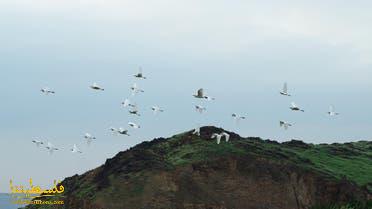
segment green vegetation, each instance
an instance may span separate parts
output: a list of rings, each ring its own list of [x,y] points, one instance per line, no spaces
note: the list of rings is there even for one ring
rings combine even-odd
[[[156,152],[160,152],[165,154],[165,160],[173,166],[177,166],[195,162],[213,160],[213,159],[229,155],[239,156],[246,155],[262,157],[274,161],[289,163],[294,163],[298,166],[311,170],[316,170],[322,173],[328,174],[338,179],[346,179],[354,182],[361,186],[365,186],[370,189],[372,184],[372,142],[363,141],[341,144],[319,144],[321,145],[306,144],[300,141],[295,141],[281,144],[270,141],[261,140],[256,138],[249,139],[233,140],[227,143],[223,140],[218,146],[214,140],[206,139],[184,133],[174,136],[155,145],[151,148]]]
[[[67,188],[73,188],[74,196],[81,199],[110,200],[114,203],[129,198],[133,203],[141,201],[141,194],[148,190],[156,180],[149,178],[153,169],[171,169],[193,163],[212,161],[218,159],[233,156],[238,158],[249,159],[255,158],[264,159],[274,163],[287,164],[299,167],[307,171],[319,172],[327,177],[349,180],[372,191],[372,142],[362,141],[350,143],[321,144],[316,145],[294,140],[283,143],[255,138],[241,138],[231,133],[231,140],[227,143],[223,138],[220,144],[216,144],[216,140],[210,138],[209,133],[199,137],[186,132],[166,139],[162,138],[140,144],[125,152],[119,153],[115,158],[107,160],[112,164],[104,164],[107,177],[107,185],[99,190],[91,172],[92,179],[80,175],[70,180]],[[348,204],[340,205],[316,206],[311,209],[372,209],[372,201],[368,202],[352,202]],[[48,206],[28,206],[28,208],[48,209]],[[208,132],[217,132],[222,130],[211,127]],[[96,168],[93,172],[100,172]]]
[[[321,206],[317,206],[310,208],[313,209],[372,209],[372,201],[367,201],[369,202],[352,202],[347,204],[341,205],[337,205]]]

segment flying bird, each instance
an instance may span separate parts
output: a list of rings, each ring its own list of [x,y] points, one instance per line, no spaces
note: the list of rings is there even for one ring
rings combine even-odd
[[[334,107],[335,106],[331,105],[330,104],[329,109],[328,115],[333,116],[339,115],[339,113],[334,111]]]
[[[209,101],[214,100],[216,99],[210,96],[206,96],[204,93],[204,89],[203,88],[199,88],[201,89],[198,89],[196,94],[192,96],[196,97],[194,98],[199,98],[208,100]]]
[[[129,122],[128,125],[133,128],[136,129],[140,128],[140,126],[132,122]]]
[[[100,87],[97,83],[94,83],[89,87],[94,90],[99,90],[104,91],[104,88]]]
[[[290,109],[293,111],[299,111],[304,112],[304,110],[300,108],[293,102],[292,101]]]
[[[32,141],[37,147],[41,147],[39,146],[45,144],[41,141],[34,139],[36,140],[32,140]]]
[[[55,147],[52,143],[48,142],[46,148],[47,150],[48,148],[50,156],[52,154],[53,154],[54,151],[59,150],[59,149]]]
[[[143,68],[139,67],[139,72],[133,76],[140,79],[145,79],[147,78],[143,76],[142,69]]]
[[[285,130],[287,130],[289,126],[291,126],[293,125],[289,123],[284,121],[280,121],[279,123],[280,127],[284,127]]]
[[[80,151],[80,149],[75,145],[77,144],[74,144],[72,149],[71,150],[72,153],[82,153],[82,151]]]
[[[283,86],[283,88],[281,92],[279,93],[282,95],[287,96],[291,96],[288,92],[287,85],[286,81]]]
[[[113,135],[117,135],[118,133],[118,129],[114,128],[115,127],[110,127],[110,131],[111,131]]]
[[[247,118],[245,116],[241,116],[237,114],[233,113],[232,116],[234,120],[238,123],[239,123],[239,121],[243,119],[243,120]]]
[[[120,103],[124,106],[122,107],[129,107],[127,106],[131,107],[134,107],[135,105],[131,103],[129,99],[125,99],[124,102]]]
[[[203,88],[200,88],[200,89],[196,91],[198,92],[194,95],[192,95],[196,98],[204,98],[204,92]]]
[[[134,105],[131,107],[133,108],[128,111],[130,114],[140,116],[137,106],[138,105]]]
[[[126,130],[120,127],[117,132],[122,135],[124,135],[131,136],[128,134],[128,130]]]
[[[90,145],[93,140],[97,138],[88,133],[87,132],[84,136],[84,137],[87,141],[87,144]]]
[[[199,112],[200,113],[204,113],[202,112],[206,111],[206,108],[200,105],[195,105],[195,110]]]
[[[151,109],[155,115],[156,114],[159,112],[164,112],[164,110],[157,106],[153,106],[152,108],[151,106]]]
[[[55,91],[50,90],[48,87],[44,87],[46,88],[42,88],[40,91],[45,94],[47,95],[51,94],[55,94]]]
[[[136,83],[134,83],[130,89],[132,90],[132,95],[134,96],[136,94],[141,92],[142,93],[145,91],[141,89],[140,89]]]

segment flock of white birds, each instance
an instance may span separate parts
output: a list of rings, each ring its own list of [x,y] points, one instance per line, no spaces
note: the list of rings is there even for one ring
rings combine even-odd
[[[129,114],[138,116],[142,115],[139,112],[138,107],[136,103],[132,103],[129,99],[125,99],[121,104],[124,108],[128,108]],[[53,154],[54,151],[61,150],[54,146],[50,141],[45,144],[42,140],[35,139],[31,141],[39,148],[43,145],[45,145],[45,147],[49,152],[49,154]],[[193,97],[204,100],[211,101],[215,100],[215,98],[204,93],[204,88],[199,88]],[[220,144],[222,138],[224,137],[226,142],[229,142],[230,135],[224,131],[220,133],[213,133],[210,139],[216,139],[216,143]],[[117,128],[113,127],[109,127],[109,131],[116,135],[123,135],[130,136],[129,130],[122,127]],[[144,93],[144,90],[138,87],[137,83],[134,83],[130,88],[132,92],[132,97],[140,93]],[[97,138],[88,133],[85,133],[84,137],[88,146]],[[234,113],[230,116],[232,116],[236,123],[246,119],[247,117]],[[287,83],[284,83],[283,88],[280,92],[281,95],[289,97],[291,96],[288,91]],[[305,111],[292,101],[290,108],[292,111],[303,112]],[[289,122],[280,120],[279,123],[280,127],[283,127],[286,131],[290,126],[294,125]],[[94,83],[89,87],[95,91],[104,91],[105,89],[97,84],[98,83]],[[164,111],[164,109],[158,106],[152,106],[151,109],[155,115]],[[207,108],[201,105],[195,105],[195,110],[201,114],[207,110]],[[330,104],[328,114],[330,116],[335,116],[340,114],[334,110],[334,106]],[[41,89],[41,92],[46,95],[54,94],[56,92],[46,87]],[[142,68],[139,68],[139,72],[133,76],[136,78],[142,80],[146,79],[142,72]],[[133,129],[138,129],[142,127],[140,125],[133,122],[128,122],[128,126]],[[73,153],[82,153],[75,143],[70,150]],[[192,133],[192,134],[200,136],[200,127],[196,127]]]

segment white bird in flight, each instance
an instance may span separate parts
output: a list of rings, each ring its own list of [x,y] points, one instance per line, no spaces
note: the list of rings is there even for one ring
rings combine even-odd
[[[34,139],[36,140],[32,140],[32,141],[37,147],[41,147],[39,146],[45,144],[41,141]]]
[[[45,94],[47,95],[51,94],[55,94],[55,91],[50,90],[48,87],[44,87],[46,88],[42,88],[40,91]]]
[[[333,116],[339,115],[339,113],[334,111],[334,107],[335,106],[331,105],[330,104],[329,109],[328,115]]]
[[[139,67],[139,72],[133,76],[140,79],[145,79],[147,78],[143,76],[142,69],[143,68]]]
[[[72,149],[71,150],[72,153],[82,153],[82,151],[80,151],[80,149],[75,145],[77,144],[74,144]]]
[[[304,110],[300,108],[293,102],[292,101],[290,109],[294,111],[299,111],[304,112]]]
[[[242,120],[243,118],[243,120],[247,118],[245,116],[241,116],[237,114],[233,113],[232,115],[233,119],[237,122],[235,123],[239,123],[241,119]]]
[[[281,92],[279,93],[282,95],[287,96],[291,96],[288,92],[287,85],[286,81],[283,86],[283,88]]]
[[[155,115],[156,114],[159,112],[163,112],[165,111],[161,108],[157,106],[152,106],[151,109]]]
[[[141,89],[140,89],[136,83],[134,83],[130,89],[132,90],[132,95],[134,96],[136,94],[141,92],[142,93],[145,91]]]
[[[97,83],[94,83],[89,87],[94,90],[99,90],[104,91],[104,88],[100,87]]]
[[[230,135],[228,133],[224,132],[223,132],[219,134],[216,133],[212,134],[211,138],[214,139],[212,138],[216,138],[217,142],[217,144],[220,144],[221,138],[224,137],[225,137],[226,142],[228,142],[230,137]]]
[[[84,137],[87,141],[87,144],[90,145],[93,140],[97,138],[88,133],[87,132],[84,136]]]
[[[125,99],[124,102],[120,103],[124,106],[122,107],[129,107],[127,106],[131,107],[134,107],[135,105],[131,103],[129,99]]]
[[[198,89],[196,94],[192,96],[196,97],[194,98],[199,98],[209,100],[207,101],[215,100],[215,98],[208,96],[207,97],[204,93],[204,89],[203,88],[199,88],[201,89]]]
[[[128,134],[128,130],[126,130],[120,127],[117,132],[122,135],[124,135],[131,136]]]
[[[47,150],[48,148],[50,156],[52,154],[53,154],[54,151],[59,150],[59,149],[55,147],[52,143],[48,142],[46,148]]]
[[[132,122],[129,122],[128,125],[133,128],[136,129],[140,128],[140,125],[138,125]]]
[[[110,131],[111,131],[113,135],[117,135],[118,133],[118,129],[114,128],[115,127],[110,127]]]
[[[280,127],[284,127],[285,130],[287,130],[289,126],[291,126],[293,125],[289,123],[284,121],[280,121],[279,123]]]
[[[137,106],[138,105],[134,105],[131,107],[133,108],[128,111],[130,114],[140,116]]]
[[[200,113],[204,113],[202,112],[206,111],[206,108],[200,105],[195,105],[195,110],[199,112]]]

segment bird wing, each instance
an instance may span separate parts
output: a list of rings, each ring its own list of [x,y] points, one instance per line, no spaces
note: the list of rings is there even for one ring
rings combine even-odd
[[[228,142],[230,137],[230,135],[228,133],[224,132],[222,133],[225,137],[226,142]]]
[[[203,94],[204,91],[203,88],[199,89],[197,92],[197,96],[199,97],[203,97],[204,92]]]
[[[293,102],[292,101],[291,105],[293,108],[297,108],[297,105]]]
[[[331,113],[334,112],[334,107],[335,106],[331,105],[329,106],[329,110]]]
[[[284,121],[280,121],[280,127],[281,127],[286,123]]]
[[[217,144],[220,144],[221,138],[223,136],[219,135],[216,135],[217,139]]]
[[[130,104],[130,101],[127,99],[125,99],[123,103],[123,106],[126,107]]]
[[[287,83],[285,82],[283,86],[283,92],[286,93],[287,93]]]
[[[141,78],[143,74],[142,71],[142,67],[139,67],[139,72],[138,74]]]

